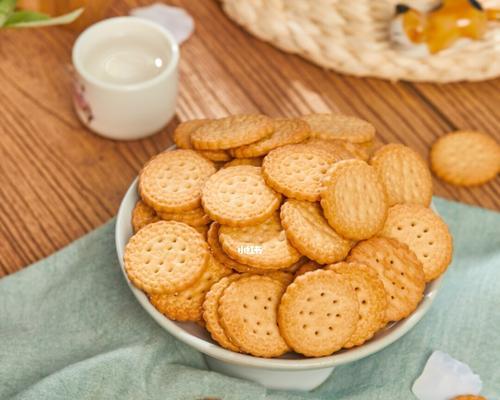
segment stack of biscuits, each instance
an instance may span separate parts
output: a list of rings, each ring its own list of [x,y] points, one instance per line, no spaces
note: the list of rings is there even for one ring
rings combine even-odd
[[[398,321],[410,315],[422,300],[426,284],[440,276],[451,262],[452,239],[445,223],[430,207],[433,182],[427,164],[415,151],[401,144],[388,144],[373,151],[375,129],[370,123],[355,117],[331,114],[312,114],[296,118],[273,119],[263,115],[239,115],[213,120],[194,120],[181,123],[173,133],[177,149],[164,152],[152,158],[141,171],[138,185],[140,198],[133,212],[132,223],[135,233],[127,244],[124,257],[125,268],[131,282],[146,293],[154,306],[171,320],[198,322],[207,328],[215,342],[227,349],[260,357],[277,357],[291,351],[310,357],[326,356],[342,349],[360,346],[391,322]]]

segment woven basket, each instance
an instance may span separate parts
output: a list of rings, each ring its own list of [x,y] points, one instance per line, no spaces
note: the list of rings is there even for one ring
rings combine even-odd
[[[285,51],[298,54],[324,67],[333,69],[344,73],[361,76],[371,76],[394,80],[443,82],[462,81],[475,81],[493,78],[500,75],[500,24],[491,22],[484,38],[478,41],[468,41],[465,45],[453,47],[431,56],[416,58],[395,49],[389,39],[389,25],[394,13],[394,7],[398,0],[222,0],[223,9],[234,20],[260,39],[267,41]],[[406,0],[407,4],[428,7],[430,0]],[[486,0],[481,3],[487,7],[500,7],[500,0]]]

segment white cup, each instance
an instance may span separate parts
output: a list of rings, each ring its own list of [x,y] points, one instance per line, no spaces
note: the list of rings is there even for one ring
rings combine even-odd
[[[145,137],[161,130],[174,115],[178,86],[178,71],[179,51],[177,43],[170,33],[155,23],[137,17],[118,17],[101,21],[87,29],[78,37],[73,48],[72,61],[76,72],[73,99],[76,112],[82,122],[91,130],[101,135],[112,139],[129,140]]]

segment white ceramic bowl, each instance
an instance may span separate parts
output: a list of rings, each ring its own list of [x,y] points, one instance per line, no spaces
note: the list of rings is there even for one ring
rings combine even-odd
[[[273,389],[300,390],[304,391],[314,389],[326,380],[335,366],[356,361],[372,354],[384,348],[399,339],[416,325],[429,309],[438,291],[442,277],[432,282],[427,285],[424,298],[415,311],[407,318],[399,322],[390,324],[369,341],[360,347],[340,351],[331,356],[316,358],[307,358],[291,353],[275,359],[268,359],[232,352],[221,347],[212,340],[209,334],[205,329],[194,323],[176,322],[169,319],[155,309],[148,300],[147,296],[130,282],[124,269],[123,260],[124,249],[127,242],[132,235],[131,216],[133,208],[138,199],[136,178],[131,185],[123,199],[117,215],[115,238],[117,253],[125,279],[133,293],[141,305],[153,318],[156,322],[171,334],[180,340],[206,355],[206,361],[211,369],[231,376],[251,380]]]

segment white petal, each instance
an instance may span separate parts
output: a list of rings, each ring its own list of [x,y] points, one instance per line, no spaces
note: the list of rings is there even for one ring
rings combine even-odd
[[[479,394],[482,388],[482,383],[479,375],[474,374],[468,365],[453,358],[448,354],[441,351],[434,351],[428,360],[421,375],[417,379],[414,383],[412,390],[416,397],[420,400],[447,400],[459,395],[463,395],[468,394],[475,395]]]

